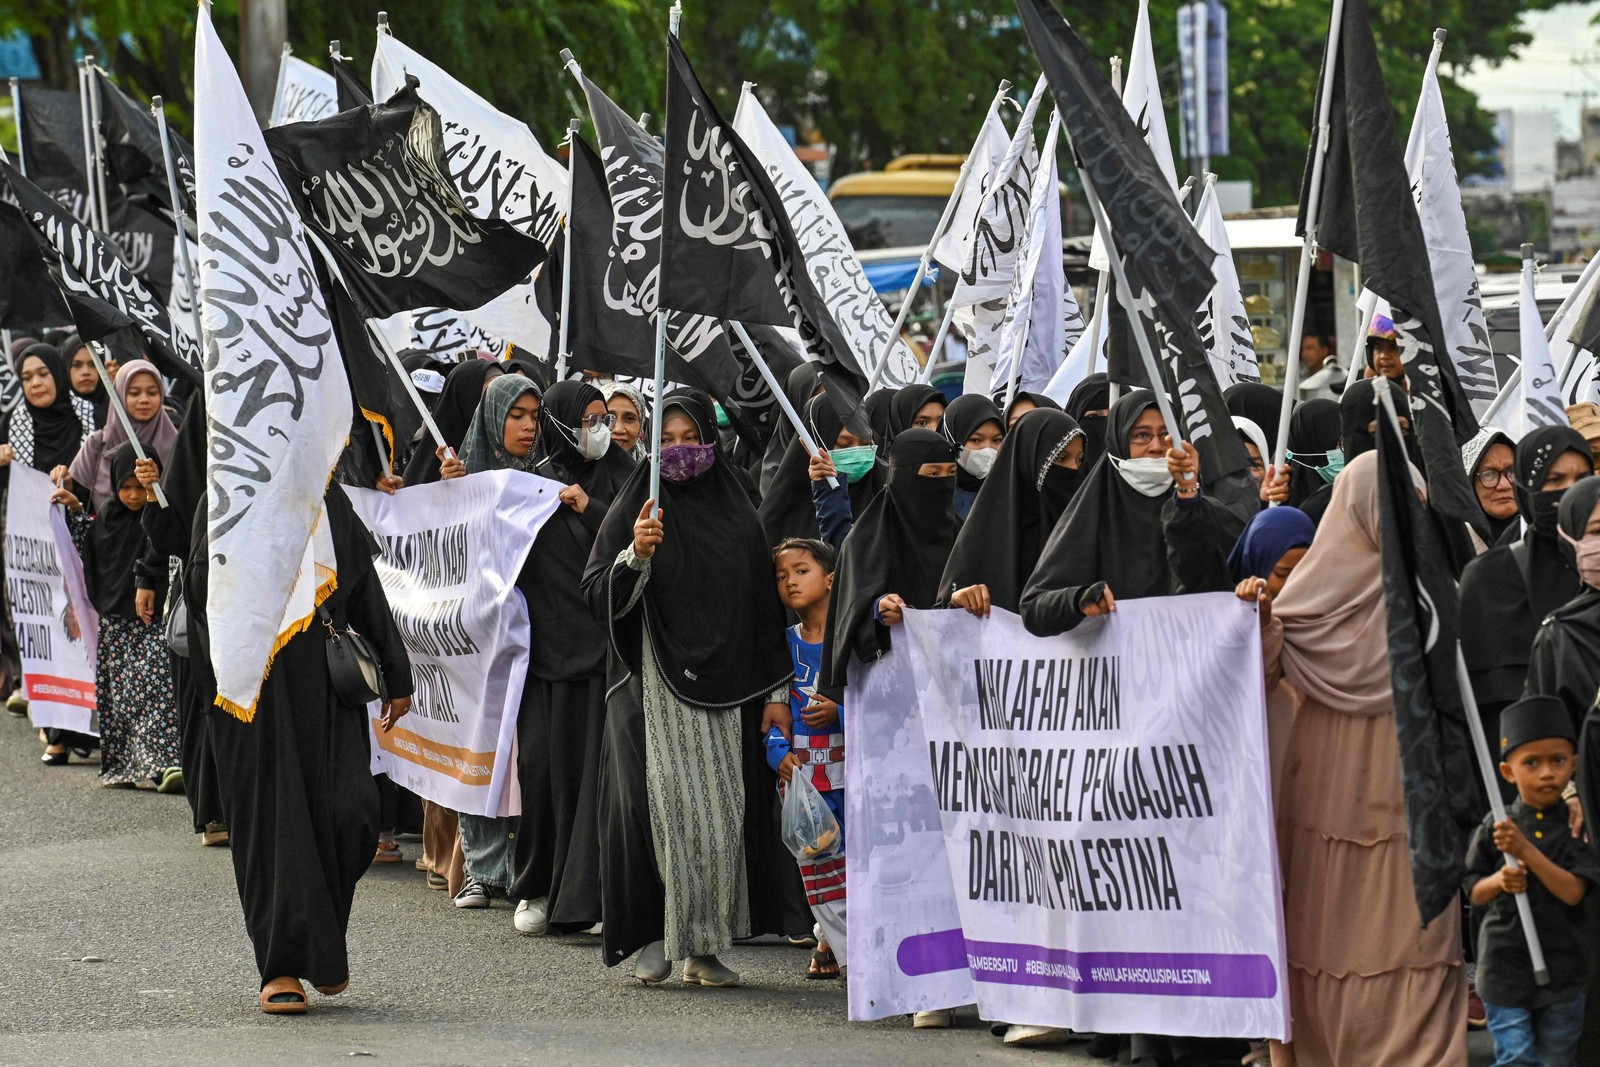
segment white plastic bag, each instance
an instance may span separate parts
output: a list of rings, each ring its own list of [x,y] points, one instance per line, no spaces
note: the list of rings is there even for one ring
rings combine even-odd
[[[781,818],[781,835],[784,844],[801,864],[814,864],[836,855],[839,850],[841,835],[837,819],[802,767],[791,774],[785,790]]]

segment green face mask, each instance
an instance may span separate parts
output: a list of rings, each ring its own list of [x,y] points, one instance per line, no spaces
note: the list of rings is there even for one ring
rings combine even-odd
[[[1328,450],[1326,464],[1316,470],[1325,483],[1331,485],[1344,468],[1346,463],[1345,457],[1342,448]]]
[[[871,471],[876,461],[877,450],[875,445],[864,445],[830,450],[829,455],[837,472],[845,477],[847,483],[854,484]]]

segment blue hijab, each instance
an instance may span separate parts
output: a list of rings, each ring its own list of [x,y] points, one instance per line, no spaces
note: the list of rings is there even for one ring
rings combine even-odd
[[[1311,545],[1316,529],[1311,519],[1299,509],[1287,505],[1264,509],[1256,514],[1244,530],[1229,556],[1228,563],[1234,582],[1250,577],[1267,578],[1282,557],[1291,549]]]

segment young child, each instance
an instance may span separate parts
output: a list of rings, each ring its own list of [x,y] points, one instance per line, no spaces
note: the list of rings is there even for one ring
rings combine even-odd
[[[130,442],[112,454],[109,466],[111,495],[95,512],[80,546],[86,590],[99,615],[96,688],[102,752],[101,777],[103,785],[128,787],[145,780],[154,783],[160,792],[182,791],[177,711],[163,629],[158,623],[166,575],[145,572],[143,558],[146,543],[139,515],[149,500],[148,491],[136,472],[136,457]],[[52,498],[75,513],[86,506],[70,490],[59,489]]]
[[[1592,943],[1581,905],[1590,886],[1600,881],[1600,866],[1584,843],[1572,836],[1564,794],[1574,774],[1575,738],[1570,714],[1559,698],[1529,695],[1506,707],[1501,716],[1501,775],[1517,787],[1518,798],[1501,823],[1487,816],[1469,844],[1465,885],[1473,904],[1488,909],[1479,934],[1477,982],[1495,1044],[1498,1064],[1542,1064],[1559,1067],[1572,1064],[1583,1025],[1586,980]],[[1536,985],[1514,894],[1526,893],[1551,980],[1543,987]]]
[[[768,762],[786,784],[796,771],[809,777],[840,824],[838,853],[818,864],[799,864],[811,910],[817,922],[818,943],[806,975],[813,979],[838,978],[847,964],[845,937],[845,840],[843,803],[844,769],[844,738],[841,706],[817,692],[836,556],[832,547],[817,539],[787,538],[778,544],[773,555],[780,599],[801,621],[786,632],[795,670],[789,698],[793,715],[793,744],[774,728],[767,735]]]

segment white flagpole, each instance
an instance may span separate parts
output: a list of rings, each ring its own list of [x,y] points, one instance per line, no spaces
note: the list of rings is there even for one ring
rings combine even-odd
[[[977,146],[975,141],[973,151],[969,151],[959,171],[956,182],[939,221],[921,257],[916,271],[899,310],[884,351],[876,365],[872,369],[865,393],[871,393],[880,383],[896,345],[900,342],[901,334],[913,303],[930,266],[935,246],[947,228],[969,178],[974,154]],[[1013,85],[1009,80],[1002,80],[985,118],[985,124],[1006,98]]]
[[[1100,271],[1097,278],[1095,302],[1091,314],[1090,330],[1091,334],[1086,377],[1094,373],[1101,349],[1105,316],[1104,308],[1108,296],[1109,271]],[[1111,72],[1111,82],[1114,90],[1120,98],[1122,78],[1122,62],[1120,56],[1113,55],[1110,60]],[[1111,390],[1116,390],[1117,386],[1113,384]],[[1110,400],[1115,401],[1115,395]]]
[[[582,120],[574,118],[569,121],[568,136],[569,161],[568,170],[568,198],[564,231],[564,252],[556,374],[556,381],[566,380],[569,354],[569,318],[573,252],[572,233],[575,175],[576,143]]]
[[[110,406],[115,413],[126,434],[137,459],[142,461],[148,458],[143,446],[138,438],[131,420],[117,393],[112,379],[107,372],[103,359],[102,344],[96,340],[87,345],[98,374],[106,389]],[[168,507],[168,500],[161,485],[158,480],[153,487],[157,502],[162,509]]]
[[[272,120],[277,120],[280,116],[287,77],[287,60],[292,54],[292,45],[286,40],[283,44],[280,56],[280,64],[270,116]]]
[[[26,177],[28,173],[26,154],[23,139],[20,92],[19,79],[12,76],[9,80],[10,94],[13,106],[14,123],[17,131],[17,154],[19,171]]]
[[[109,205],[105,177],[105,165],[101,132],[102,105],[96,66],[92,55],[86,58],[86,80],[89,87],[89,99],[92,121],[92,142],[95,169],[91,178],[91,190],[98,192],[101,227],[109,231]]]
[[[782,410],[793,426],[802,443],[813,456],[820,454],[823,450],[791,403],[784,389],[750,337],[744,325],[736,321],[730,321],[729,325],[750,355],[752,360],[768,385]],[[837,480],[830,476],[827,480],[831,488],[838,488]]]
[[[659,286],[657,286],[656,339],[654,358],[651,439],[649,497],[657,503],[652,516],[658,519],[662,513],[659,504],[660,492],[661,444],[663,428],[665,381],[664,371],[667,325],[667,310],[660,305]],[[683,5],[675,0],[669,12],[669,35],[677,38]],[[661,253],[659,257],[658,270],[664,269],[664,243],[666,230],[663,226]],[[664,100],[664,109],[668,106]]]
[[[95,155],[92,143],[92,123],[85,61],[80,61],[78,69],[78,81],[80,92],[80,109],[85,169],[85,188],[88,217],[86,221],[92,229],[103,231],[105,227],[100,219],[98,204],[94,189]]]
[[[1545,331],[1547,340],[1553,340],[1555,332],[1563,316],[1586,290],[1600,267],[1600,253],[1596,253],[1586,264],[1578,280],[1546,324]],[[1499,393],[1484,414],[1480,422],[1485,425],[1490,424],[1498,412],[1511,397],[1520,395],[1522,368],[1520,363],[1508,376]],[[1578,352],[1577,347],[1570,345],[1557,374],[1557,381],[1564,381]]]
[[[917,384],[928,384],[931,380],[935,364],[938,359],[940,350],[952,325],[956,308],[951,302],[946,308],[941,324],[934,338],[925,362],[918,375]]]
[[[1176,419],[1145,329],[1137,314],[1130,311],[1131,329],[1160,411],[1175,448],[1182,447],[1181,426]],[[1108,258],[1118,291],[1118,298],[1125,308],[1132,309],[1135,303],[1116,242],[1116,237],[1111,231],[1102,206],[1086,168],[1080,171],[1086,199],[1099,229],[1106,241]],[[1063,129],[1071,146],[1071,132],[1063,125]]]
[[[1469,672],[1458,641],[1454,649],[1456,678],[1461,694],[1475,760],[1483,779],[1494,822],[1506,821],[1507,815],[1501,796],[1498,777],[1490,761],[1487,742]],[[1523,930],[1536,983],[1541,986],[1549,985],[1549,975],[1539,936],[1526,892],[1513,895]],[[1403,436],[1392,396],[1393,385],[1380,376],[1374,379],[1376,397],[1383,406],[1386,416],[1398,439]],[[1510,864],[1513,860],[1508,854],[1505,861]]]
[[[188,241],[183,222],[187,214],[175,170],[162,97],[158,95],[152,98],[150,108],[157,121],[169,192],[172,199],[174,218],[177,228],[179,255],[191,307],[195,340],[198,349],[203,349],[204,340],[201,325],[197,279],[188,247]]]
[[[1299,344],[1304,323],[1310,275],[1315,261],[1318,217],[1329,136],[1333,83],[1338,73],[1338,58],[1344,0],[1332,0],[1325,69],[1317,111],[1317,124],[1313,132],[1312,170],[1305,204],[1306,232],[1303,239],[1289,333],[1286,341],[1287,355],[1274,464],[1280,472],[1285,464],[1292,406],[1298,390],[1300,375]]]

